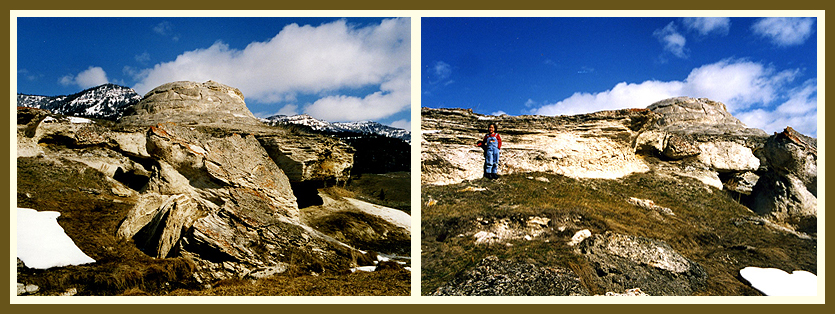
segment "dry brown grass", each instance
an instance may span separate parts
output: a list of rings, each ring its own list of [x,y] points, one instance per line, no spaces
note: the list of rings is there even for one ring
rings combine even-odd
[[[750,224],[734,225],[733,219],[755,215],[751,211],[736,202],[724,192],[707,187],[695,180],[683,178],[665,178],[650,173],[633,175],[619,180],[577,180],[553,174],[508,175],[497,181],[481,180],[446,186],[423,186],[422,203],[426,203],[430,197],[437,201],[436,205],[422,207],[422,293],[427,294],[469,268],[488,255],[496,255],[502,258],[519,258],[533,260],[541,264],[570,268],[580,275],[585,286],[593,293],[599,292],[595,284],[595,275],[585,260],[565,244],[577,230],[585,228],[594,234],[608,231],[646,237],[665,241],[681,254],[703,266],[709,274],[708,287],[698,294],[713,295],[746,295],[758,293],[738,279],[738,270],[746,266],[775,267],[790,271],[799,269],[816,272],[816,244],[814,240],[805,240],[784,232],[776,232],[763,226]],[[573,227],[561,232],[555,231],[538,241],[513,240],[511,244],[475,245],[472,236],[458,237],[474,229],[476,218],[498,219],[503,218],[523,219],[530,216],[547,217],[555,221],[572,217],[580,217]],[[676,216],[668,216],[639,208],[626,202],[631,197],[650,199],[662,206],[671,208]],[[464,187],[476,185],[488,189],[480,192],[460,192]],[[527,176],[543,176],[551,182],[531,180]]]

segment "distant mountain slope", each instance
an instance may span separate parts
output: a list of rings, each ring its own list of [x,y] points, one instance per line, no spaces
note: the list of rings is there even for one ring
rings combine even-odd
[[[261,120],[266,123],[274,125],[279,124],[294,124],[307,126],[316,131],[334,133],[350,133],[373,134],[400,139],[410,143],[410,131],[387,126],[373,121],[347,122],[337,122],[333,123],[320,120],[306,114],[288,116],[286,115],[275,115]]]
[[[102,119],[115,120],[119,118],[127,108],[139,102],[143,97],[130,88],[113,84],[105,84],[99,86],[87,89],[75,94],[55,96],[42,96],[36,95],[18,94],[17,101],[17,106],[22,107],[30,107],[48,110],[54,113],[64,115],[79,116]]]

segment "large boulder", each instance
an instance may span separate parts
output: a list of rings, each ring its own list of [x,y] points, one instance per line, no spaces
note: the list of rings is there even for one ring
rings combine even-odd
[[[126,125],[141,125],[146,126],[164,122],[172,122],[191,125],[212,125],[216,126],[231,125],[259,125],[260,121],[248,110],[244,101],[244,96],[238,89],[212,81],[201,83],[186,81],[179,81],[161,85],[147,93],[139,103],[130,108],[119,121]]]
[[[665,242],[641,237],[607,232],[603,234],[596,234],[580,243],[577,247],[577,251],[587,259],[595,270],[601,286],[605,291],[622,291],[627,289],[638,288],[650,295],[690,295],[704,287],[708,274],[700,265],[679,254]]]
[[[757,182],[751,193],[753,197],[749,207],[759,214],[766,216],[779,223],[787,224],[802,232],[817,233],[817,154],[816,139],[804,136],[789,127],[769,138],[760,153],[768,170]]]

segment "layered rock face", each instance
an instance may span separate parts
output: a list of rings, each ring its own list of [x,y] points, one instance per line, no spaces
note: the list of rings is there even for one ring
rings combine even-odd
[[[449,184],[480,178],[483,173],[483,158],[481,149],[473,145],[484,135],[488,123],[496,121],[503,141],[499,173],[536,172],[553,172],[576,178],[618,178],[632,173],[649,171],[649,167],[635,156],[631,141],[648,120],[655,116],[647,110],[624,110],[565,117],[525,116],[512,117],[505,115],[497,117],[475,114],[471,110],[453,109],[433,109],[423,108],[421,121],[422,135],[422,184]]]
[[[357,266],[357,257],[365,254],[306,225],[300,217],[299,200],[291,184],[298,183],[347,180],[353,161],[351,147],[330,138],[261,125],[247,109],[239,90],[216,83],[175,82],[161,86],[148,94],[132,113],[117,124],[75,120],[32,108],[18,108],[18,157],[33,157],[79,162],[105,174],[113,184],[113,193],[136,201],[133,208],[118,228],[118,237],[131,240],[146,254],[159,258],[180,256],[189,258],[199,267],[195,277],[202,282],[285,269],[292,264],[303,267],[310,263],[333,269]]]
[[[421,138],[422,184],[443,185],[481,178],[483,174],[483,151],[474,145],[484,134],[488,123],[496,122],[503,140],[499,173],[550,172],[574,178],[593,178],[616,179],[638,172],[655,172],[660,174],[695,178],[709,186],[738,193],[749,208],[778,222],[813,233],[816,219],[816,141],[789,130],[772,136],[759,129],[748,128],[728,112],[724,104],[706,99],[679,97],[660,101],[642,109],[626,109],[571,116],[486,116],[462,109],[422,109]]]

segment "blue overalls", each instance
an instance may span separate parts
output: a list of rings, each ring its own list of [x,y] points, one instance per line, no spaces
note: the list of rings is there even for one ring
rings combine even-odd
[[[490,174],[497,174],[498,169],[499,157],[498,139],[494,136],[486,136],[484,145],[486,146],[485,153],[485,173]]]

